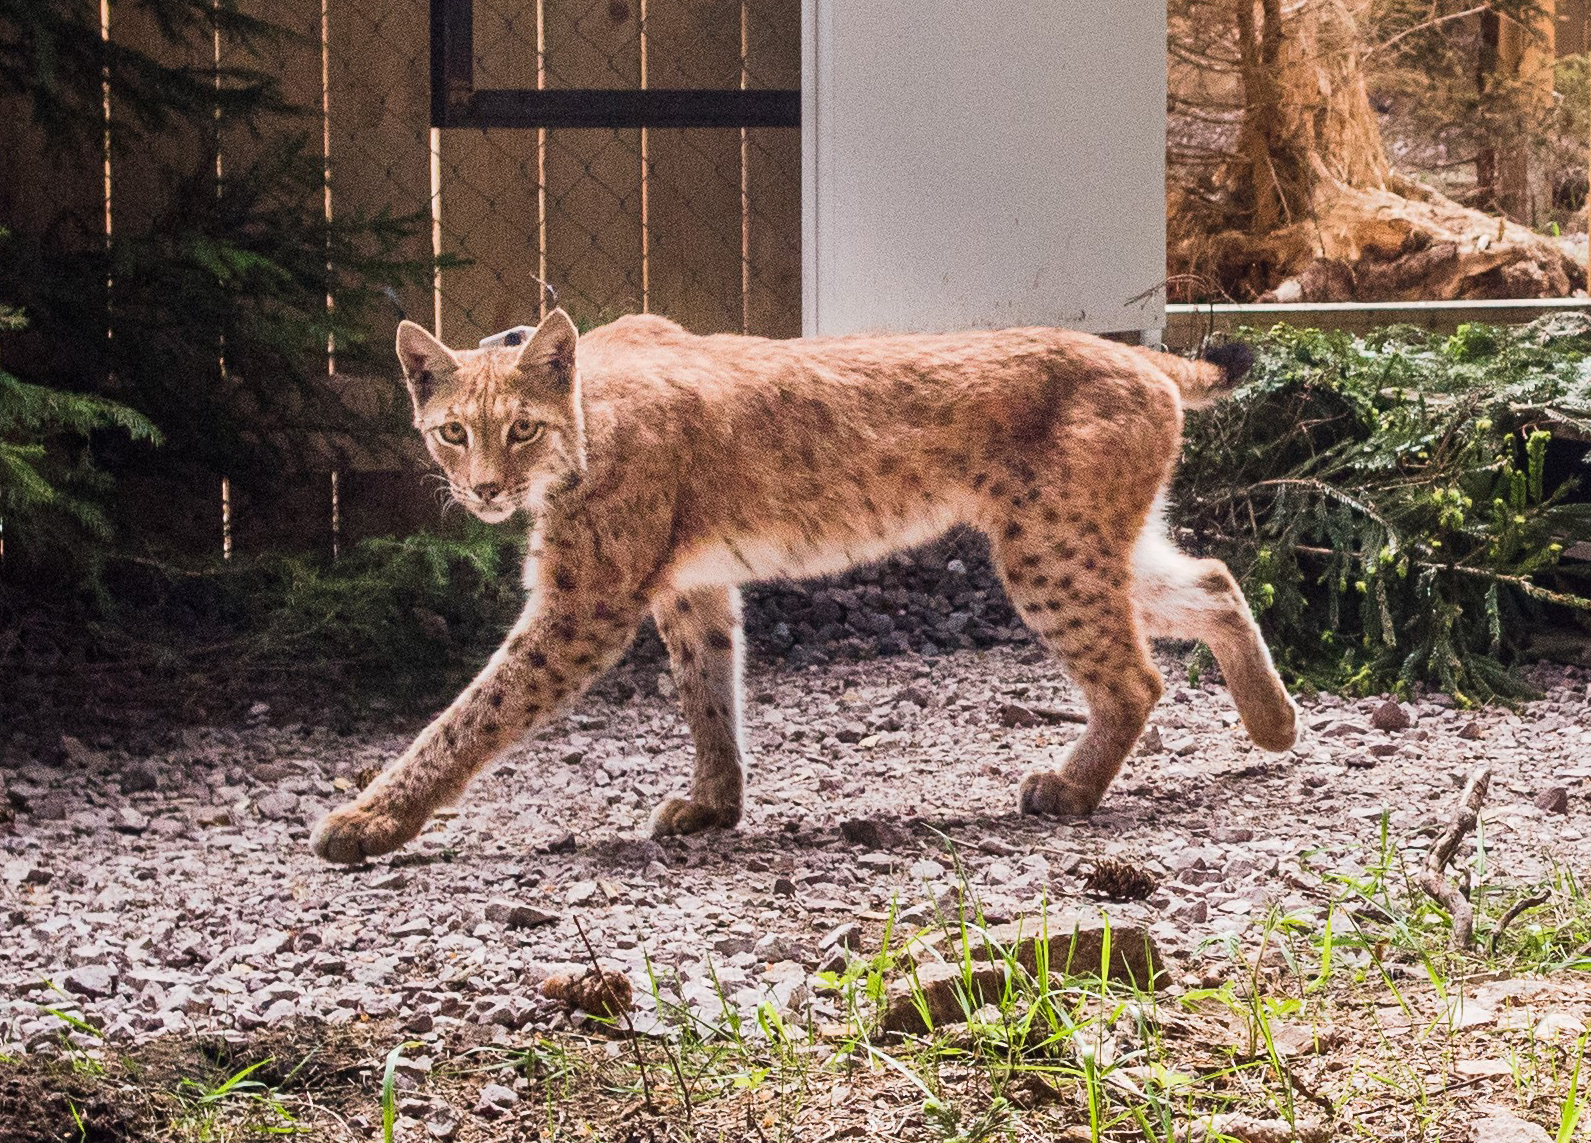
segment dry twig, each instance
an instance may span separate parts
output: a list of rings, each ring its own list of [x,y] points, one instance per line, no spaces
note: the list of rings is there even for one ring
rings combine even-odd
[[[1544,891],[1523,898],[1515,902],[1504,914],[1495,927],[1490,937],[1489,952],[1495,954],[1499,939],[1508,926],[1524,911],[1547,903],[1551,895]]]
[[[1482,804],[1488,791],[1491,772],[1490,765],[1480,765],[1469,777],[1462,792],[1458,809],[1448,827],[1430,851],[1425,869],[1418,878],[1420,888],[1449,911],[1453,927],[1451,943],[1453,948],[1468,951],[1472,943],[1473,911],[1471,904],[1461,887],[1447,880],[1444,871],[1461,841],[1476,828]]]
[[[612,991],[612,986],[608,985],[609,998],[618,1009],[616,1014],[622,1017],[635,1057],[643,1094],[644,1107],[649,1110],[656,1109],[644,1059],[641,1052],[640,1043],[629,1015],[628,997],[622,1005],[616,1003],[620,998]],[[601,968],[597,955],[578,917],[573,917],[574,923],[588,954],[599,984],[606,985],[606,976]],[[687,1115],[691,1112],[688,1093],[685,1098]]]

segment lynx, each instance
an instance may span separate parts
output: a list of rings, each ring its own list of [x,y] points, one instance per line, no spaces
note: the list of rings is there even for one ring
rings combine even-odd
[[[1145,637],[1201,639],[1215,654],[1249,735],[1261,748],[1282,751],[1294,744],[1296,713],[1235,580],[1220,561],[1186,557],[1167,540],[1157,507],[1179,450],[1183,408],[1209,399],[1247,369],[1247,349],[1231,345],[1199,362],[1073,332],[1043,328],[935,335],[881,335],[783,341],[732,335],[695,336],[660,316],[629,316],[580,336],[563,310],[552,311],[521,346],[452,351],[411,322],[400,325],[396,344],[420,433],[463,507],[489,523],[523,511],[529,519],[524,612],[480,675],[356,800],[333,811],[313,832],[313,851],[330,861],[353,862],[403,846],[496,755],[553,714],[619,657],[649,613],[665,642],[696,753],[689,795],[664,800],[651,819],[655,836],[735,826],[742,812],[746,754],[742,738],[740,585],[771,578],[828,575],[929,540],[959,523],[983,530],[1014,608],[1074,677],[1088,704],[1087,725],[1058,768],[1030,773],[1020,785],[1019,809],[1032,814],[1085,815],[1096,809],[1162,692]]]

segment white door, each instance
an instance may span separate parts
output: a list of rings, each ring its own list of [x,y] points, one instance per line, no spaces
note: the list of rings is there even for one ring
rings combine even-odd
[[[803,0],[803,327],[808,335],[873,330],[931,330],[1052,324],[1100,332],[1155,329],[1164,325],[1165,5],[1141,0],[1008,0],[1002,3],[932,0]]]

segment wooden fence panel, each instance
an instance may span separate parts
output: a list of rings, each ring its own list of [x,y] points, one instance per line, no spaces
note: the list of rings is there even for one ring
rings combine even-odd
[[[648,132],[650,308],[699,333],[738,332],[742,329],[742,215],[740,130],[721,129],[658,129]],[[738,89],[741,77],[741,0],[654,0],[647,9],[648,85],[657,88]]]
[[[747,332],[773,337],[795,337],[801,333],[801,180],[800,129],[755,128],[746,130],[748,223],[747,230]],[[755,89],[796,90],[801,87],[801,0],[746,0],[746,62],[748,87]]]
[[[641,132],[633,129],[568,129],[544,131],[547,215],[546,254],[549,281],[558,289],[562,305],[580,322],[593,323],[642,309],[645,273],[641,237]],[[640,84],[639,0],[545,0],[546,87],[553,88],[633,88]]]
[[[519,129],[452,129],[441,132],[441,214],[444,249],[469,263],[442,273],[442,335],[452,346],[470,347],[481,337],[511,325],[538,320],[540,287],[534,281],[539,263],[540,238],[538,217],[536,132]],[[537,35],[534,3],[477,4],[474,11],[475,82],[478,89],[535,88],[537,81]]]
[[[429,102],[429,24],[427,6],[410,0],[329,0],[327,20],[329,140],[333,216],[418,216],[416,231],[393,252],[402,260],[428,261],[432,255]],[[434,322],[434,302],[428,284],[403,290],[400,298],[408,317],[430,327]],[[392,342],[396,313],[372,313],[370,335],[378,349]]]
[[[332,217],[387,213],[421,220],[399,253],[420,263],[432,256],[434,210],[443,249],[470,262],[440,275],[440,290],[412,289],[402,297],[409,316],[431,325],[439,307],[444,339],[462,346],[515,322],[537,320],[542,272],[559,290],[561,303],[586,324],[649,307],[701,332],[742,329],[783,337],[800,331],[799,131],[787,129],[648,130],[602,129],[432,131],[429,124],[429,24],[426,6],[407,0],[290,0],[242,0],[243,8],[286,28],[288,35],[250,52],[197,34],[187,47],[172,47],[141,5],[115,4],[111,35],[168,63],[251,66],[278,76],[284,97],[306,113],[269,119],[254,130],[229,125],[172,127],[134,145],[123,135],[111,162],[111,218],[135,232],[193,206],[179,196],[203,193],[219,149],[223,179],[291,136],[328,168]],[[476,81],[481,87],[634,88],[643,84],[642,0],[508,0],[475,4]],[[645,84],[652,87],[788,88],[799,87],[799,0],[645,0]],[[103,156],[96,141],[85,155],[54,157],[18,100],[0,101],[0,148],[28,178],[0,178],[0,221],[63,243],[103,246],[106,208]],[[173,470],[166,457],[126,476],[116,512],[153,547],[172,555],[211,555],[221,550],[221,473]],[[284,477],[278,488],[232,486],[232,549],[241,556],[277,549],[323,551],[332,541],[330,472]],[[453,526],[418,464],[404,471],[339,471],[338,509],[344,550],[362,537]],[[389,340],[396,314],[372,314],[370,337]],[[28,342],[9,338],[5,360],[14,363]],[[71,0],[97,23],[96,0]],[[406,463],[365,457],[355,468]]]

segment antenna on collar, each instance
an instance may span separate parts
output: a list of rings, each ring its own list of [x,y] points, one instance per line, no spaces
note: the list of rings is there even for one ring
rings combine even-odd
[[[556,308],[558,305],[558,294],[556,288],[546,281],[532,274],[528,276],[534,281],[541,285],[549,297],[549,308]]]
[[[478,344],[482,348],[514,347],[523,344],[534,335],[536,327],[528,325],[519,325],[481,339]],[[550,299],[550,308],[556,308],[558,301],[557,291],[551,284],[534,275],[528,276],[543,287]]]

